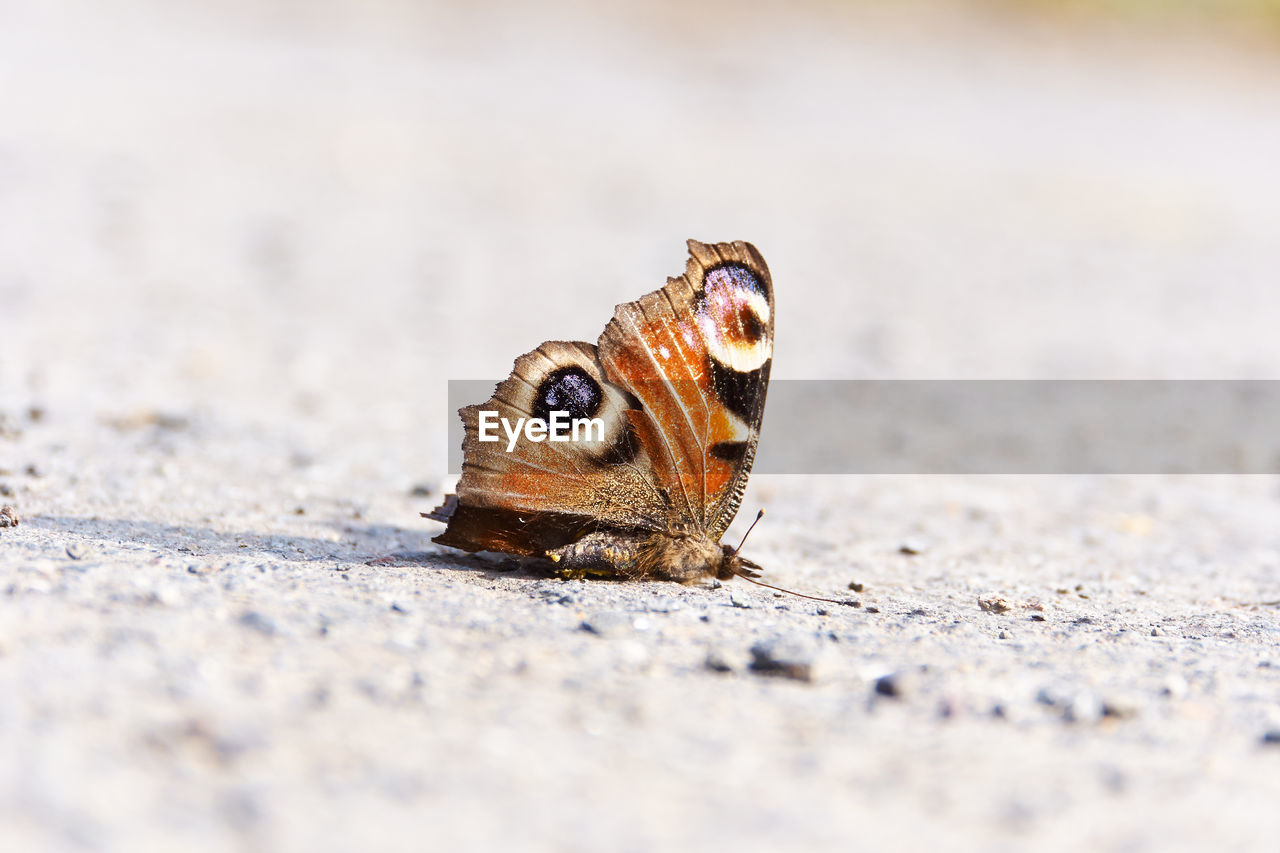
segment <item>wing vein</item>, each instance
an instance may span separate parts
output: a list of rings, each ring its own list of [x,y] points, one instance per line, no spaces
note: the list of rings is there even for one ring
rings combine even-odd
[[[672,448],[665,431],[658,425],[657,432],[662,440],[675,472],[688,517],[701,519],[701,509],[696,515],[690,500],[680,466],[680,461]],[[655,375],[659,376],[674,400],[680,399],[665,372],[660,368],[654,355],[647,345],[638,347],[653,365]],[[625,312],[626,317],[631,326],[635,339],[643,341],[644,337],[635,317],[635,310],[640,310],[634,305],[634,310]],[[693,424],[689,422],[687,414],[680,405],[679,408],[690,430],[693,431]]]

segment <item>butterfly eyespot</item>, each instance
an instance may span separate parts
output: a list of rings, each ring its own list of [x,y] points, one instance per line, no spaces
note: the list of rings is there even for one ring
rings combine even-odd
[[[701,295],[696,308],[698,318],[710,355],[722,365],[738,372],[749,372],[759,369],[771,356],[771,345],[767,334],[770,321],[770,308],[767,289],[761,280],[745,266],[729,264],[710,270],[705,277]]]
[[[603,393],[599,383],[580,366],[575,365],[557,369],[546,375],[538,387],[533,409],[533,415],[549,422],[552,412],[560,411],[567,412],[570,420],[595,417],[601,406]]]

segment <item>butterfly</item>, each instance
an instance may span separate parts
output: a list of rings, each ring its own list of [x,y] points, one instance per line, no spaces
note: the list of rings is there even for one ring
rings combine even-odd
[[[516,359],[512,373],[486,402],[459,410],[464,426],[462,474],[455,493],[426,517],[448,524],[434,542],[468,551],[487,550],[550,559],[562,575],[695,582],[705,578],[758,577],[761,567],[719,541],[739,509],[757,447],[767,391],[774,336],[774,297],[768,266],[754,245],[744,242],[706,244],[689,239],[686,271],[662,288],[618,307],[596,343],[549,341]],[[548,434],[552,423],[575,425],[572,437],[555,439]]]

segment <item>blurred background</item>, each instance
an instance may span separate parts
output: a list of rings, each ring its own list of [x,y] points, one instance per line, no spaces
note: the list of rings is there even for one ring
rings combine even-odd
[[[368,568],[371,557],[424,550],[446,466],[447,380],[504,378],[515,356],[548,339],[595,340],[614,309],[684,270],[686,238],[753,241],[771,265],[777,293],[776,379],[1280,378],[1280,3],[1275,0],[541,3],[384,0],[0,0],[0,491],[25,519],[0,548],[0,755],[0,826],[41,847],[305,849],[473,830],[504,843],[552,835],[566,851],[679,839],[777,850],[784,839],[896,841],[903,828],[927,827],[940,843],[1082,839],[1247,838],[1274,795],[1274,770],[1251,753],[1275,694],[1259,659],[1274,653],[1271,610],[1245,628],[1227,608],[1276,598],[1275,482],[961,481],[755,477],[746,507],[771,507],[751,545],[778,581],[825,594],[863,580],[886,614],[840,648],[838,677],[810,692],[706,674],[705,634],[812,615],[721,607],[712,623],[650,615],[675,640],[594,644],[574,610],[450,555],[426,566]],[[1185,710],[1143,712],[1125,751],[1046,715],[1055,700],[1016,649],[1006,657],[973,601],[993,589],[1049,599],[1048,662],[1069,676],[1127,685],[1186,670],[1162,696],[1191,694]],[[960,723],[939,723],[932,694],[902,714],[872,716],[860,663],[870,647],[895,667],[931,657],[961,688]],[[1088,652],[1120,599],[1143,639],[1167,613],[1188,621],[1184,660]],[[579,824],[564,817],[583,792],[630,818]],[[1018,698],[1000,735],[984,715],[1001,689]],[[627,590],[601,584],[582,594],[602,608]],[[953,634],[912,628],[927,609]],[[1236,675],[1211,671],[1228,654]]]
[[[194,408],[272,422],[298,414],[363,424],[374,446],[421,436],[412,464],[425,474],[443,467],[444,380],[504,377],[515,355],[548,338],[594,340],[613,308],[683,269],[685,238],[753,240],[773,266],[780,307],[775,378],[1273,378],[1280,362],[1275,275],[1280,266],[1280,4],[1273,2],[831,2],[655,4],[336,2],[10,2],[0,12],[0,78],[6,111],[0,126],[0,389],[9,400],[77,400],[85,409]]]

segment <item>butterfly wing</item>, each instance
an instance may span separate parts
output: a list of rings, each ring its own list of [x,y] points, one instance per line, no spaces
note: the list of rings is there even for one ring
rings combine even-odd
[[[641,405],[625,413],[653,464],[653,470],[678,519],[719,538],[737,512],[755,454],[765,403],[773,343],[773,291],[767,265],[755,247],[745,242],[706,244],[691,240],[685,275],[669,279],[666,287],[619,307],[599,340],[599,358],[608,379],[631,394]]]
[[[467,550],[495,550],[539,556],[597,530],[639,536],[692,526],[719,538],[737,512],[758,441],[772,351],[772,288],[767,267],[754,246],[741,242],[708,245],[689,240],[690,257],[685,274],[636,301],[618,306],[596,347],[580,342],[548,342],[517,359],[512,373],[485,403],[460,410],[465,429],[463,470],[456,494],[428,516],[449,525],[434,542]],[[481,412],[496,412],[489,420],[541,417],[558,410],[602,420],[604,429],[599,439],[560,442],[519,440],[510,451],[504,433],[495,441],[481,441]]]
[[[459,410],[464,424],[464,461],[456,495],[428,516],[450,525],[434,542],[468,550],[493,550],[540,556],[546,551],[574,541],[594,529],[658,529],[667,515],[645,454],[637,441],[625,412],[636,402],[604,378],[595,347],[587,343],[552,341],[518,358],[510,375],[487,402]],[[567,411],[570,419],[600,419],[604,429],[581,431],[576,441],[528,441],[522,434],[512,448],[505,427],[535,417],[548,420],[552,411]],[[486,436],[498,440],[481,440],[481,413],[486,413]]]

